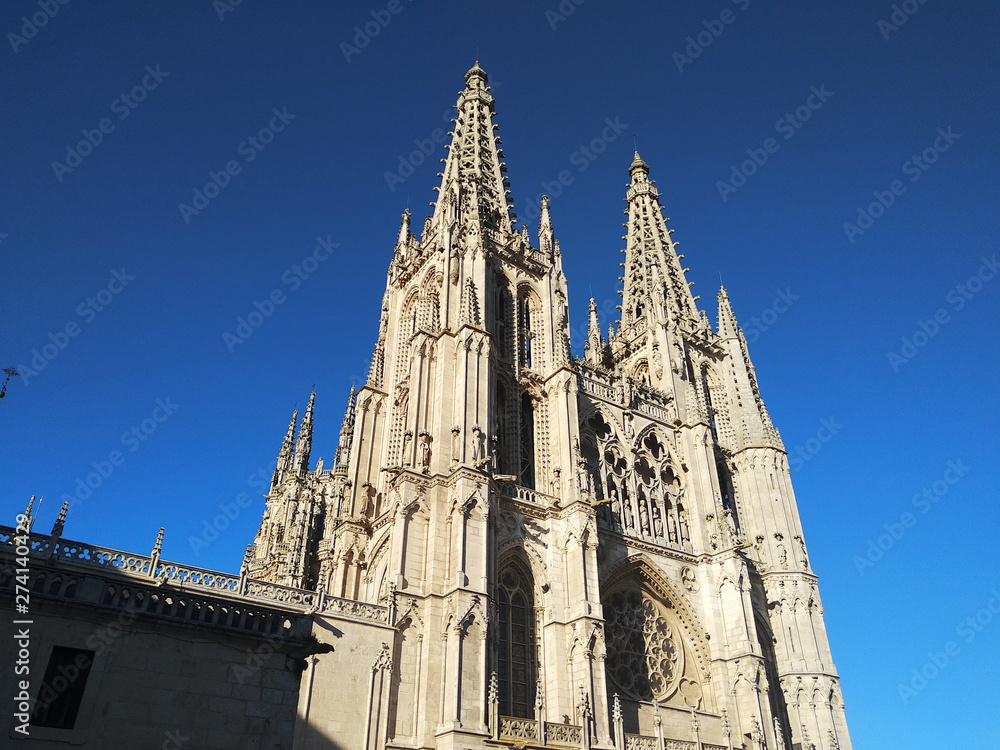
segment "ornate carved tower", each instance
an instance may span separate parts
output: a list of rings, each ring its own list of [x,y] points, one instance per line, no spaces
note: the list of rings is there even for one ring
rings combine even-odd
[[[585,356],[577,361],[570,352],[566,277],[547,199],[543,199],[537,245],[514,223],[488,78],[477,63],[466,75],[433,213],[415,236],[406,210],[393,251],[368,382],[350,395],[332,468],[309,469],[314,398],[297,432],[295,415],[282,444],[264,518],[248,558],[250,576],[339,598],[389,606],[393,636],[377,667],[391,672],[377,733],[366,727],[368,747],[486,748],[488,741],[525,742],[528,746],[736,748],[851,748],[841,700],[781,441],[762,402],[744,338],[721,289],[717,331],[697,307],[646,165],[637,153],[629,169],[621,318],[605,338],[592,300]]]

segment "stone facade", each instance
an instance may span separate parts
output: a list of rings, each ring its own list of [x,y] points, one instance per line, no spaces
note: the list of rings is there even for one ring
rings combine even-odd
[[[722,288],[715,329],[692,295],[647,165],[637,154],[629,168],[621,316],[603,332],[592,300],[585,354],[578,360],[570,352],[567,280],[548,202],[543,200],[536,245],[512,215],[492,95],[479,64],[467,72],[434,210],[416,236],[405,211],[390,264],[368,381],[349,397],[335,457],[310,465],[315,392],[300,423],[293,414],[279,452],[262,522],[240,573],[210,590],[217,607],[252,606],[288,613],[291,633],[272,648],[285,654],[284,671],[215,706],[233,745],[205,736],[204,747],[249,747],[242,738],[264,736],[253,712],[272,704],[269,747],[287,747],[289,689],[297,701],[294,748],[444,748],[530,747],[850,750],[851,743],[783,445],[762,400],[745,339]],[[203,589],[207,571],[187,575],[151,557],[117,576],[146,576],[151,591]],[[197,631],[220,663],[231,657],[233,635],[214,619]],[[63,554],[60,540],[38,537],[36,554],[49,565],[81,565]],[[132,638],[125,649],[148,652],[163,669],[183,655]],[[102,681],[98,701],[120,705]],[[64,601],[81,622],[96,615]],[[193,685],[177,683],[170,695],[193,694]]]

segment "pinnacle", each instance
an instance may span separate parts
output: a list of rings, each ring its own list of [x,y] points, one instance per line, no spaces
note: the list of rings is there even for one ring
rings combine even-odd
[[[477,80],[481,81],[481,87],[485,87],[488,82],[488,77],[485,71],[480,67],[478,59],[477,59],[473,66],[465,75],[466,87],[470,89],[477,87],[472,85],[472,80]]]
[[[637,150],[635,149],[634,158],[629,168],[630,175],[635,169],[643,169],[648,175],[649,168],[645,161],[642,159]]]

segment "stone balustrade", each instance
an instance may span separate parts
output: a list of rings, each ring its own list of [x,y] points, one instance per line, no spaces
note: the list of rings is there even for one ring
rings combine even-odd
[[[162,560],[156,555],[144,556],[100,546],[32,533],[29,548],[32,559],[46,562],[46,567],[122,573],[143,583],[159,586],[169,583],[172,589],[209,596],[225,595],[226,599],[235,598],[252,600],[305,614],[310,610],[390,625],[390,607],[334,597],[321,593]],[[0,525],[0,550],[13,543],[15,529]],[[47,577],[54,580],[51,569],[45,572]],[[61,581],[70,580],[63,575]],[[201,605],[191,605],[197,610]],[[65,581],[60,590],[65,590]]]

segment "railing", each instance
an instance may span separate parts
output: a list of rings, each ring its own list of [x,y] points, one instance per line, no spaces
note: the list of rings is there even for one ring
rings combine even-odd
[[[499,740],[525,743],[530,741],[545,747],[560,746],[583,747],[583,727],[578,725],[544,722],[534,719],[499,716]]]
[[[625,750],[659,750],[659,745],[657,737],[625,733]]]
[[[31,533],[29,548],[32,556],[50,559],[57,564],[64,563],[106,571],[113,570],[151,581],[168,582],[183,590],[202,591],[206,594],[226,594],[304,610],[314,608],[321,612],[347,616],[389,625],[389,607],[324,595],[317,592],[161,560],[157,557],[132,554],[110,548]],[[12,544],[16,532],[12,527],[0,526],[0,546]]]
[[[294,588],[254,579],[248,579],[245,588],[245,595],[249,597],[258,598],[285,604],[291,604],[308,608],[316,605],[318,598],[317,592]]]
[[[624,733],[624,750],[662,750],[683,750],[697,750],[698,744],[690,741],[663,739],[661,747],[659,737],[653,736]],[[727,750],[724,746],[715,745],[702,742],[699,746],[704,750]]]
[[[666,408],[640,398],[637,405],[637,410],[641,413],[663,422],[668,421],[670,416]]]
[[[176,563],[161,561],[157,564],[155,577],[165,578],[182,586],[191,586],[233,592],[238,592],[240,580],[238,576],[194,567],[184,566]]]
[[[321,610],[325,613],[333,613],[360,618],[385,624],[389,624],[389,608],[385,606],[328,596],[324,596]]]
[[[563,724],[549,722],[545,722],[545,734],[546,744],[550,743],[580,746],[583,744],[583,727],[577,725]]]
[[[529,503],[540,506],[548,506],[554,503],[558,499],[553,496],[519,485],[512,483],[507,483],[502,490],[502,495],[509,499]]]
[[[617,400],[615,390],[611,385],[603,383],[587,376],[579,375],[579,386],[585,392],[603,399],[613,401]]]
[[[500,740],[539,740],[538,727],[538,721],[531,719],[525,719],[500,716]]]

